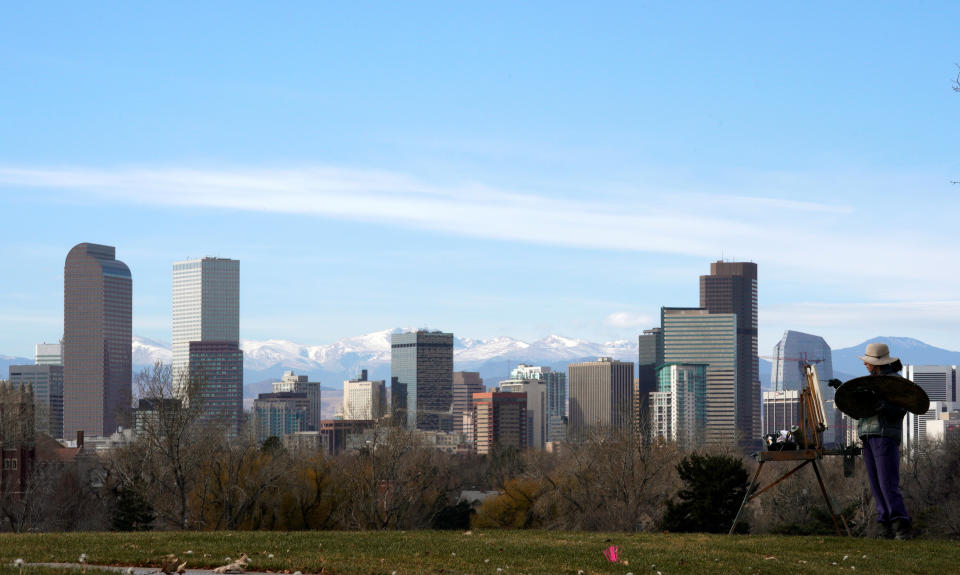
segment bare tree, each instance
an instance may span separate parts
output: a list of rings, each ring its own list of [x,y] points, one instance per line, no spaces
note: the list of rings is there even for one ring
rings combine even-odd
[[[548,528],[598,530],[632,530],[652,528],[662,511],[663,502],[674,492],[678,484],[675,467],[681,454],[675,445],[668,443],[654,443],[646,446],[629,430],[617,431],[603,428],[594,430],[582,443],[565,444],[553,468],[545,466],[542,459],[527,474],[542,481],[550,488],[536,500],[535,509],[543,519],[543,525]]]
[[[203,397],[200,392],[202,379],[178,373],[179,381],[175,387],[171,366],[156,362],[152,367],[144,369],[135,378],[139,399],[137,441],[130,446],[120,449],[111,456],[111,470],[126,489],[137,490],[140,496],[151,503],[161,520],[182,530],[196,525],[191,513],[189,497],[197,482],[199,465],[210,456],[211,442],[217,433],[205,433],[205,425],[201,418],[203,411]]]
[[[451,456],[419,444],[414,432],[395,427],[377,427],[374,432],[374,438],[366,448],[357,453],[342,455],[337,459],[338,479],[341,484],[349,486],[344,492],[338,514],[344,527],[355,529],[400,529],[429,527],[435,515],[449,503],[458,487],[454,463]]]

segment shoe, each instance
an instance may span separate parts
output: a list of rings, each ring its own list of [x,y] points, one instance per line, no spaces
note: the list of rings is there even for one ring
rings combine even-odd
[[[895,519],[892,523],[895,539],[900,540],[908,540],[913,538],[913,534],[911,521],[908,519]]]
[[[894,539],[895,535],[894,527],[890,521],[884,522],[878,522],[877,539]]]

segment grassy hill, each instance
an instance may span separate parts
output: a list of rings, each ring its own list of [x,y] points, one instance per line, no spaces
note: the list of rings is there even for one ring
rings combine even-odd
[[[336,574],[466,574],[485,575],[542,574],[688,574],[709,575],[733,573],[748,575],[847,573],[892,574],[939,574],[956,572],[960,551],[956,542],[918,540],[905,542],[825,537],[798,537],[512,531],[418,532],[211,532],[89,533],[0,535],[0,564],[7,566],[17,557],[30,562],[75,562],[81,553],[86,553],[90,564],[155,566],[163,556],[171,552],[188,560],[188,568],[212,567],[224,564],[225,558],[247,553],[252,559],[251,570]],[[620,546],[622,563],[610,563],[601,552],[610,545]]]

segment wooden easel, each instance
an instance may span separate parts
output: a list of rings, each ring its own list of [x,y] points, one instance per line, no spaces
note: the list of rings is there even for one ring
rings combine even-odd
[[[842,536],[841,523],[847,535],[851,536],[849,528],[843,515],[835,513],[823,480],[817,461],[825,455],[843,455],[842,451],[835,452],[824,450],[822,440],[822,433],[827,428],[821,392],[815,365],[809,364],[803,366],[806,383],[800,394],[800,417],[802,432],[797,439],[799,449],[792,451],[762,451],[755,454],[759,464],[728,534],[733,534],[747,503],[781,482],[808,464],[812,466],[838,535]],[[799,461],[798,465],[765,487],[754,492],[759,485],[758,479],[766,462]]]

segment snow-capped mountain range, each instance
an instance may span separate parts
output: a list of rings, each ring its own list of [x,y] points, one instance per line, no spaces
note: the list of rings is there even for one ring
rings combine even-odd
[[[329,345],[311,345],[282,340],[243,340],[246,397],[269,390],[269,382],[278,380],[284,370],[292,370],[299,374],[306,374],[332,388],[340,388],[344,380],[354,378],[360,369],[367,369],[369,378],[389,380],[391,348],[390,335],[410,330],[396,328],[343,339]],[[530,343],[509,337],[498,337],[486,340],[455,338],[454,365],[455,370],[480,371],[482,377],[493,382],[508,375],[511,368],[521,362],[537,365],[545,365],[565,370],[567,363],[604,356],[635,362],[638,342],[626,340],[598,343],[555,335]],[[167,363],[171,361],[172,353],[169,344],[134,335],[133,362],[134,366],[147,366],[158,360]]]

